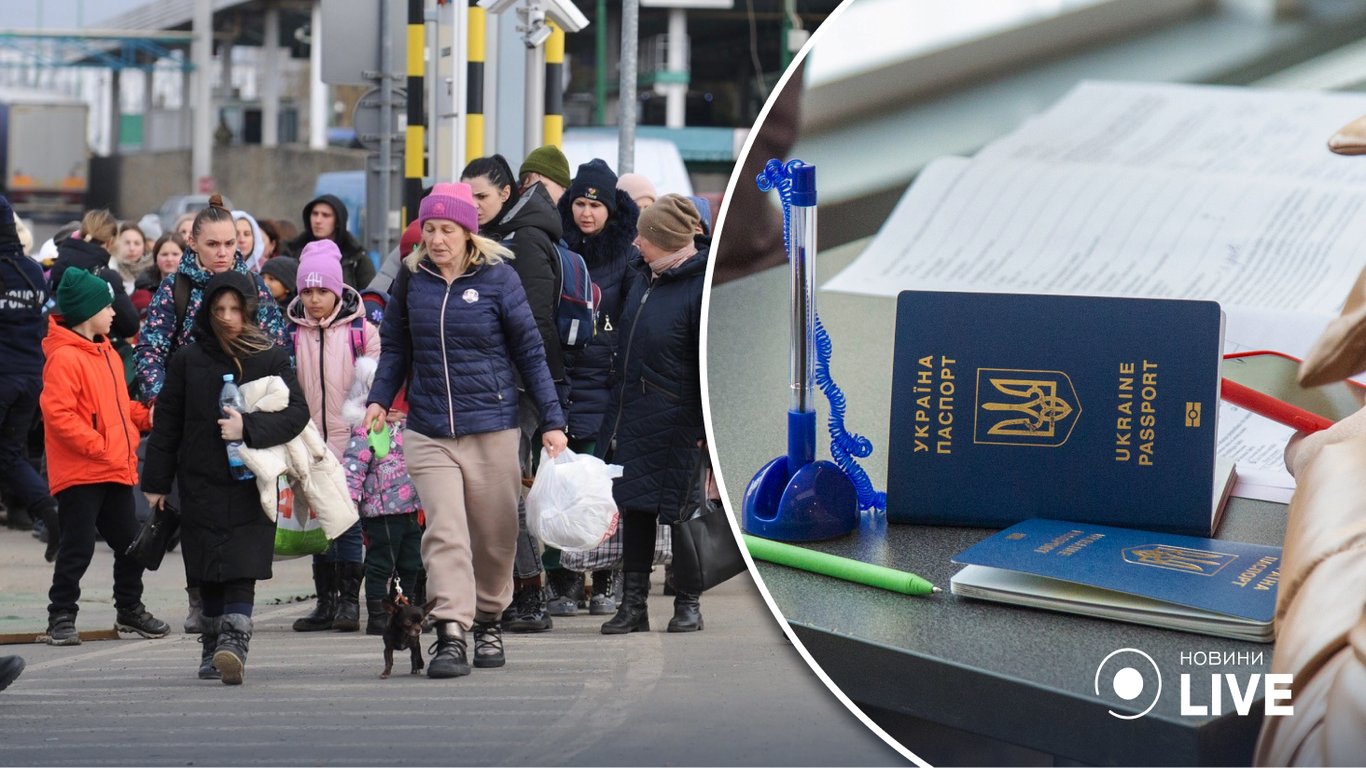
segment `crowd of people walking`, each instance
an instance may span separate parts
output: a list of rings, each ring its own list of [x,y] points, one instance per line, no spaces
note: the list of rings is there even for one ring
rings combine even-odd
[[[427,675],[445,679],[507,663],[504,633],[549,631],[556,615],[601,614],[605,635],[645,631],[651,569],[670,558],[658,521],[689,504],[699,463],[706,461],[698,354],[702,293],[709,248],[709,213],[700,199],[658,193],[649,180],[594,159],[573,172],[556,146],[530,152],[517,171],[499,154],[471,161],[458,182],[436,184],[425,196],[398,249],[375,260],[347,229],[349,211],[340,199],[324,194],[304,205],[299,235],[279,222],[224,207],[220,198],[165,232],[94,209],[39,248],[23,245],[15,212],[0,197],[0,346],[11,361],[0,374],[0,489],[10,525],[35,526],[54,565],[47,619],[50,644],[78,645],[79,596],[98,538],[114,549],[113,588],[118,630],[156,638],[172,630],[141,603],[143,566],[127,552],[143,518],[155,511],[178,516],[187,593],[184,631],[201,636],[198,677],[239,685],[245,678],[257,582],[271,578],[276,542],[271,478],[254,478],[234,457],[316,444],[333,466],[358,517],[313,557],[314,604],[293,625],[294,631],[360,631],[363,591],[366,633],[384,634],[395,596],[429,606],[434,638]],[[524,496],[540,460],[570,448],[624,467],[613,491],[623,520],[618,533],[592,550],[560,552],[539,542],[527,525]],[[569,260],[581,257],[598,295],[591,332],[566,339],[558,322]],[[675,592],[670,633],[702,630],[699,594]],[[219,395],[226,381],[249,396],[244,407],[228,407]],[[280,483],[302,520],[309,516],[298,490]]]

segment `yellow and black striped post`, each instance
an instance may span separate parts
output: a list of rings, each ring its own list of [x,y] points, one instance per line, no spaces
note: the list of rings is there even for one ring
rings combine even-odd
[[[486,55],[486,11],[477,5],[478,0],[469,0],[467,23],[467,98],[465,162],[484,156],[484,79]]]
[[[562,147],[564,126],[563,111],[564,84],[563,75],[565,48],[565,33],[556,23],[547,20],[548,25],[552,32],[545,44],[545,59],[543,137],[543,144]]]
[[[426,143],[425,136],[426,120],[424,78],[425,29],[423,0],[408,0],[407,13],[407,124],[405,140],[402,226],[406,227],[409,221],[416,216],[421,197],[426,166]]]

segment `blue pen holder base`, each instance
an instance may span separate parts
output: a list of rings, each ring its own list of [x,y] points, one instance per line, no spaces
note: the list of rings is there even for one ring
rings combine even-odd
[[[781,541],[812,541],[840,537],[855,531],[859,524],[857,494],[851,481],[839,467],[830,461],[816,461],[803,465],[794,473],[788,473],[789,458],[782,456],[768,463],[752,479],[743,496],[742,527],[746,533]]]

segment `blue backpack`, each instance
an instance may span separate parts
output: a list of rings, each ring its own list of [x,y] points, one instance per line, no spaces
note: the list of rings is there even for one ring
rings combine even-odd
[[[598,312],[601,300],[601,290],[592,280],[585,261],[580,254],[571,250],[561,239],[555,246],[558,254],[558,266],[559,292],[555,314],[561,345],[566,348],[580,348],[587,344],[595,335]]]

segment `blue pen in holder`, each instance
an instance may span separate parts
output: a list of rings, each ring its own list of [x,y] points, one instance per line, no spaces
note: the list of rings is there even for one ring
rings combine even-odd
[[[787,168],[791,176],[791,229],[787,244],[791,276],[790,288],[791,310],[791,398],[787,421],[788,428],[787,453],[767,463],[753,478],[744,493],[742,528],[748,533],[781,541],[811,541],[847,535],[859,526],[859,502],[855,486],[846,473],[833,462],[815,459],[816,415],[813,400],[815,393],[815,281],[816,207],[815,166],[793,162]]]

